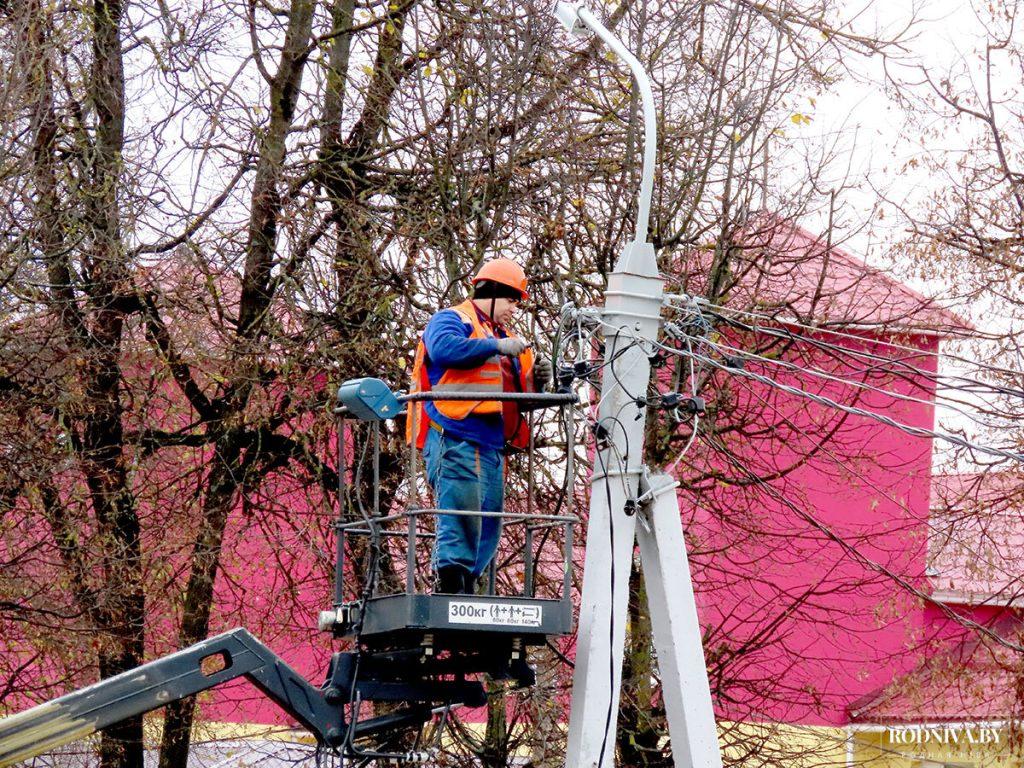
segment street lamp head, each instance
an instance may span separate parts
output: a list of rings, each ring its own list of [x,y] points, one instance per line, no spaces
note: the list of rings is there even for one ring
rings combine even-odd
[[[579,10],[584,4],[580,2],[567,2],[563,0],[559,0],[556,5],[553,13],[567,31],[581,37],[587,34],[582,21],[579,17]]]

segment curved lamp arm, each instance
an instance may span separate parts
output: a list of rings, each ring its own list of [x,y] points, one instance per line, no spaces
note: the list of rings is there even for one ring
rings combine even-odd
[[[647,242],[647,238],[656,158],[656,117],[652,87],[648,75],[639,61],[612,32],[607,29],[582,3],[558,2],[554,14],[570,33],[581,34],[580,23],[590,29],[627,64],[640,91],[644,120],[644,151],[642,175],[639,194],[637,219],[635,230],[635,241],[639,243]]]

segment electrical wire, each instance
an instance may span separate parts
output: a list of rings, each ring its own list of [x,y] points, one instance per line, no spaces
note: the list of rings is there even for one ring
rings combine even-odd
[[[791,371],[806,373],[827,380],[850,385],[863,389],[871,390],[898,399],[925,404],[932,404],[927,401],[858,382],[849,381],[815,369],[804,369],[799,366],[774,360],[758,355],[749,353],[721,344],[716,344],[705,338],[701,338],[701,342],[716,350],[730,349],[769,364],[778,364]],[[731,373],[737,373],[742,376],[746,371],[735,371],[725,366],[719,365],[709,357],[694,352],[691,338],[686,336],[685,341],[687,348],[685,355],[690,368],[690,384],[691,394],[696,392],[695,362],[709,365],[713,368]],[[920,430],[910,425],[905,425],[883,416],[859,409],[844,406],[827,398],[821,398],[826,401],[820,404],[830,405],[850,413],[867,416],[871,418],[877,418],[883,422],[914,434],[928,434],[931,430]],[[611,510],[611,497],[607,465],[602,451],[598,450],[597,452],[602,471],[605,475],[605,487],[609,512],[610,533],[610,541],[612,549],[611,565],[612,569],[612,590],[611,599],[614,606],[615,585],[614,572],[614,522]],[[695,413],[690,438],[682,451],[669,467],[670,472],[690,449],[694,443],[698,434],[699,424],[699,415]],[[612,702],[609,700],[609,709],[606,713],[605,728],[599,760],[599,765],[603,762],[610,730]],[[614,608],[610,616],[609,637],[609,654],[610,666],[613,656],[611,652],[614,642]],[[614,358],[616,357],[613,343],[611,371],[618,384],[631,399],[635,399],[621,384],[615,371]],[[765,379],[761,382],[772,386],[785,387],[778,382],[754,374],[746,378],[757,380]],[[794,388],[787,388],[793,390],[793,394],[808,397],[813,394]],[[680,351],[662,345],[658,345],[667,351],[678,354]],[[999,451],[997,455],[1005,455],[1011,458],[1017,458],[1015,454]],[[614,670],[610,667],[610,687],[614,681]],[[956,436],[946,436],[936,432],[935,437],[950,439]],[[883,750],[895,754],[904,754],[894,750]],[[631,346],[641,343],[639,339],[635,339]],[[876,569],[884,570],[880,565],[874,564]],[[623,328],[616,328],[617,334],[622,332]],[[607,393],[604,394],[599,404],[607,397]],[[763,479],[753,477],[763,484]],[[984,449],[984,446],[976,446],[980,449]],[[796,506],[786,500],[790,506]],[[845,743],[846,739],[837,739]],[[978,626],[978,629],[985,630],[985,628]],[[917,596],[922,597],[918,590]],[[974,622],[964,622],[969,625]],[[971,415],[961,411],[965,415]],[[616,415],[615,421],[619,421]],[[946,610],[945,606],[940,606]],[[899,580],[896,576],[891,575]]]
[[[906,424],[886,416],[854,406],[845,405],[830,398],[779,382],[769,377],[748,371],[729,367],[697,353],[664,346],[665,349],[675,354],[690,356],[695,360],[729,374],[751,379],[780,390],[847,413],[871,419],[916,437],[930,437],[991,456],[1024,462],[1024,454],[978,444],[953,434]]]
[[[602,450],[598,447],[595,451],[605,477],[604,482],[607,503],[610,559],[609,638],[608,656],[609,660],[609,697],[599,758],[597,765],[602,767],[611,728],[612,714],[614,705],[615,679],[614,657],[615,635],[615,586],[616,582],[615,559],[615,526],[609,477]]]
[[[734,353],[743,358],[778,367],[791,371],[807,374],[813,377],[855,388],[880,394],[893,399],[930,406],[935,402],[875,386],[862,381],[850,380],[813,367],[801,366],[781,359],[768,357],[719,342],[704,340],[705,345],[721,352]],[[954,405],[943,406],[969,419],[980,426],[992,426],[987,422],[980,420],[977,415]]]
[[[696,410],[693,414],[690,436],[683,449],[671,463],[667,466],[666,470],[670,475],[678,464],[690,450],[695,442],[700,422],[700,415]],[[689,376],[688,376],[691,399],[697,396],[696,366],[692,357],[685,358],[689,368]],[[688,336],[684,338],[688,349],[692,354],[692,349],[691,338]]]
[[[615,702],[615,613],[616,593],[615,540],[615,515],[611,494],[611,480],[602,450],[598,446],[595,450],[603,473],[608,515],[610,559],[609,634],[608,656],[609,662],[609,699],[598,765],[603,765],[607,744],[611,730],[612,713]],[[626,499],[631,498],[630,490],[626,484],[629,452],[627,447],[625,453],[619,453],[618,448],[614,441],[605,438],[610,451],[614,454],[620,480],[623,486],[623,494]],[[628,435],[624,432],[624,427],[617,417],[605,417],[602,421],[612,421],[617,423],[628,443]]]
[[[370,517],[365,507],[362,497],[362,474],[370,443],[370,439],[365,439],[358,461],[356,463],[353,480],[354,494],[356,501],[356,505],[360,515],[367,524],[371,526]],[[352,431],[353,437],[353,442],[355,439],[355,428],[353,427]]]
[[[818,339],[802,336],[787,329],[768,329],[747,325],[723,316],[716,316],[731,327],[794,343],[805,342],[834,356],[837,360],[852,356],[871,361],[870,367],[855,372],[866,375],[873,370],[884,369],[889,376],[899,378],[925,394],[928,399],[915,399],[928,405],[941,404],[984,426],[991,426],[987,423],[979,421],[975,415],[958,407],[969,402],[943,394],[942,389],[976,393],[987,386],[975,380],[963,377],[942,375],[916,367],[899,358],[878,355],[831,344]],[[765,357],[716,342],[720,347],[785,367],[792,364]],[[1016,391],[993,384],[989,391],[1016,395]],[[875,390],[899,399],[909,399],[913,397],[875,388]],[[840,382],[863,388],[872,388],[865,382],[853,382],[839,377]],[[930,390],[922,381],[931,381],[936,387]],[[798,367],[798,369],[812,371],[816,369]],[[953,382],[966,382],[967,387]],[[707,345],[717,344],[705,339]]]
[[[956,374],[942,374],[912,365],[903,358],[881,355],[828,342],[822,339],[796,333],[785,327],[767,327],[748,324],[712,311],[712,315],[728,325],[741,330],[798,343],[804,343],[840,356],[852,356],[881,363],[890,369],[902,369],[902,372],[934,383],[940,388],[973,393],[986,392],[1024,398],[1024,390]],[[966,362],[984,368],[983,364],[960,357],[937,353],[900,345],[894,345],[898,348],[912,351],[908,358],[927,357],[948,358]],[[853,336],[863,343],[882,344],[886,342]],[[993,373],[1003,375],[1015,373],[1006,369],[994,369]]]
[[[351,753],[358,755],[359,751],[354,747],[355,729],[358,722],[360,705],[357,687],[364,650],[360,642],[363,623],[366,613],[366,607],[374,592],[379,574],[379,566],[381,554],[380,526],[375,517],[370,515],[363,504],[361,490],[362,472],[371,440],[368,434],[356,466],[353,481],[358,509],[370,533],[370,552],[363,582],[363,588],[358,599],[357,619],[353,626],[354,643],[356,651],[348,700],[349,710],[349,719],[343,743]],[[368,432],[374,435],[374,452],[379,451],[379,422],[374,422],[372,427],[368,426]],[[353,428],[353,439],[356,432]],[[376,453],[373,461],[377,461]]]
[[[615,370],[615,363],[617,359],[635,346],[639,346],[639,342],[634,341],[623,348],[620,355],[616,355],[615,348],[623,331],[626,330],[626,326],[621,326],[615,329],[615,333],[612,336],[611,348],[607,364],[612,375],[615,381],[615,387],[608,388],[602,395],[597,405],[598,409],[606,398],[612,394],[616,387],[622,390],[630,400],[636,401],[637,397],[630,392],[625,386]],[[605,324],[603,320],[601,324]]]
[[[666,468],[666,472],[671,474],[679,463],[689,451],[695,442],[698,432],[700,419],[698,414],[694,414],[693,417],[691,433],[683,449],[677,456]]]
[[[618,466],[618,473],[623,486],[624,497],[628,499],[630,495],[626,480],[630,450],[628,433],[619,417],[626,406],[637,404],[637,399],[623,384],[616,370],[616,364],[620,357],[639,344],[635,340],[621,349],[617,349],[620,333],[616,331],[604,360],[597,366],[588,366],[584,376],[575,375],[578,367],[574,365],[574,378],[582,378],[595,387],[592,375],[607,368],[616,382],[606,387],[594,409],[599,410],[611,393],[618,387],[629,398],[620,408],[617,414],[597,418],[587,417],[598,444],[595,451],[603,480],[608,518],[609,554],[609,575],[608,674],[609,698],[606,711],[598,765],[602,765],[608,749],[615,703],[615,644],[616,626],[615,615],[616,591],[615,513],[611,490],[612,479],[609,470],[606,452],[610,452]],[[617,425],[625,441],[624,453],[620,453],[615,442],[609,438]],[[560,359],[561,347],[557,344],[552,356]],[[581,338],[582,332],[577,315],[577,338]],[[577,357],[577,364],[584,348],[581,342]],[[564,658],[560,652],[552,648],[560,658]],[[603,441],[607,447],[600,447]]]
[[[568,489],[569,474],[567,470],[563,475],[563,478],[554,510],[552,514],[556,516],[560,515],[567,497],[567,493],[574,493],[574,489]],[[573,409],[574,405],[562,406],[558,409],[563,416],[559,421],[559,427],[565,431],[566,437],[566,446],[568,446],[568,433],[570,420],[564,418],[566,407]],[[536,547],[538,553],[543,551],[553,529],[552,527],[545,527]],[[531,581],[536,586],[538,573],[541,564],[539,556],[533,563]]]
[[[728,319],[720,313],[730,313],[802,329],[818,334],[822,333],[839,338],[886,347],[912,353],[913,357],[930,357],[938,359],[944,358],[966,364],[979,370],[1002,375],[1021,376],[1021,371],[984,363],[954,354],[927,350],[907,345],[840,331],[823,326],[814,326],[775,316],[713,304],[696,296],[695,301],[701,311],[706,310],[710,313],[723,319]],[[761,333],[779,329],[770,329],[755,325],[750,327]],[[693,307],[677,307],[668,302],[671,308],[693,310]],[[794,336],[807,339],[808,337],[795,333]],[[847,348],[841,348],[849,352],[856,352]],[[986,387],[984,382],[974,381]],[[1024,392],[1018,393],[1024,397]]]
[[[634,404],[638,406],[652,404],[647,397],[641,398],[629,392],[623,385],[615,370],[614,363],[610,369],[616,382],[616,386],[624,392],[630,400],[622,406],[616,416],[621,415],[621,411],[627,406]],[[612,363],[631,348],[638,346],[643,348],[644,343],[650,344],[652,349],[661,346],[657,343],[645,338],[638,337],[634,334],[628,334],[633,338],[632,342],[625,347],[611,359]],[[613,330],[616,341],[621,334],[628,329],[625,325],[616,326],[603,320],[598,319],[598,323]],[[645,395],[649,395],[652,387],[660,400],[664,396],[657,389],[655,377],[650,377]],[[598,408],[610,394],[614,391],[614,387],[603,393],[597,405]],[[696,396],[696,389],[692,374],[692,364],[691,367],[691,394]],[[652,358],[654,353],[648,351],[647,358]]]
[[[975,443],[953,434],[905,424],[887,416],[853,406],[844,405],[828,397],[791,386],[762,375],[722,364],[709,357],[701,355],[693,351],[688,343],[686,351],[649,339],[642,339],[670,353],[684,356],[730,374],[752,379],[781,390],[854,415],[864,416],[918,437],[931,437],[972,450],[1001,458],[1005,458],[1024,463],[1024,455],[1014,452]],[[715,343],[705,338],[701,338],[702,343],[715,347]],[[898,395],[885,390],[878,390],[895,397]],[[854,383],[840,380],[855,387]],[[770,358],[761,358],[772,363]],[[792,365],[787,363],[779,363],[783,365]]]
[[[778,382],[771,378],[746,371],[733,369],[720,364],[709,356],[699,354],[693,350],[691,337],[686,336],[686,352],[648,339],[634,338],[634,344],[650,343],[670,353],[684,355],[690,366],[691,392],[696,392],[694,369],[699,364],[773,387],[849,414],[867,417],[915,436],[931,437],[991,455],[1018,461],[1024,460],[1024,456],[1014,452],[977,444],[954,435],[902,423],[883,415],[837,402],[829,398]],[[849,554],[874,570],[884,573],[918,598],[936,606],[950,618],[969,628],[988,635],[997,642],[1016,651],[1024,650],[975,622],[965,619],[880,564],[874,562],[813,517],[799,508],[746,468],[724,449],[720,449],[725,453],[730,462],[779,501],[791,509],[831,539],[837,542]],[[699,341],[717,350],[730,349],[765,363],[779,365],[789,370],[879,393],[896,399],[928,405],[932,402],[877,387],[861,382],[850,381],[813,368],[803,368],[787,362],[779,361],[700,338]],[[941,385],[951,381],[958,381],[994,390],[1003,394],[1020,395],[1024,393],[1008,388],[993,387],[983,382],[956,376],[940,376],[900,361],[895,362],[912,372],[928,374]],[[891,359],[858,350],[852,350],[836,345],[824,344],[840,354],[849,354],[886,363],[894,363]],[[679,457],[669,466],[671,471],[691,447],[698,434],[699,416],[695,415],[693,428],[690,438]],[[861,337],[803,325],[799,326],[817,332],[823,331],[862,342],[867,341]],[[602,452],[598,450],[602,471],[606,476],[606,489],[609,509],[611,513],[611,495],[607,480],[607,467]],[[882,343],[892,348],[905,350],[918,354],[935,354],[902,345]],[[605,739],[602,743],[601,758],[603,762],[610,723],[610,711],[606,719]],[[1001,373],[1018,374],[1007,369],[979,364],[980,368]],[[882,751],[907,757],[899,751],[877,747]],[[706,435],[705,440],[713,450],[717,447]],[[963,415],[973,418],[970,414],[958,408],[952,408]],[[800,337],[793,340],[816,342],[816,340]],[[947,356],[965,362],[976,363],[956,356]],[[610,631],[610,642],[614,643],[614,632]],[[836,738],[839,742],[848,743],[847,739]],[[757,332],[765,330],[751,326]],[[614,569],[614,553],[611,564]],[[612,584],[614,600],[614,576]]]

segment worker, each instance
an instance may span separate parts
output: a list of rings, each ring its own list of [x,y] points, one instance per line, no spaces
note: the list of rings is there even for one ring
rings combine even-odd
[[[552,365],[547,358],[535,359],[529,343],[510,332],[507,325],[527,296],[527,277],[519,264],[503,257],[485,262],[472,280],[472,298],[432,315],[418,345],[412,375],[411,391],[458,392],[472,391],[507,392],[541,392],[552,379]],[[412,441],[412,423],[416,424],[416,444],[423,452],[428,480],[438,509],[497,512],[503,509],[505,453],[528,445],[529,433],[518,404],[495,401],[439,401],[414,404],[407,423],[407,438]],[[472,594],[477,580],[495,556],[501,529],[501,518],[442,514],[438,515],[433,562],[436,573],[435,592],[450,594]]]

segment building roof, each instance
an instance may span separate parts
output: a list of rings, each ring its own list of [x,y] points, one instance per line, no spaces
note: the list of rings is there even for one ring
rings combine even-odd
[[[1012,471],[941,475],[934,477],[931,485],[928,570],[933,596],[944,603],[975,605],[1005,605],[1024,606],[1024,471]]]
[[[926,297],[882,270],[870,266],[823,236],[816,236],[794,223],[771,214],[755,215],[736,239],[742,243],[741,254],[733,274],[734,283],[728,293],[727,306],[745,309],[756,306],[757,311],[784,320],[835,326],[948,335],[972,330],[969,323],[941,305],[936,299]],[[696,293],[693,279],[688,290]]]
[[[961,638],[946,641],[936,646],[914,670],[894,677],[888,684],[849,704],[847,713],[851,723],[889,724],[1000,721],[1013,717],[1020,711],[1021,703],[1017,700],[1016,687],[1019,680],[1020,654],[1012,647],[1024,641],[1024,625],[1019,617],[1004,615],[990,627],[990,636],[975,629],[970,639]]]
[[[936,475],[931,484],[929,539],[929,573],[933,597],[943,603],[958,605],[955,615],[968,619],[957,624],[945,616],[929,628],[936,639],[930,642],[914,670],[894,676],[889,683],[848,705],[850,722],[877,724],[1000,721],[1018,715],[1022,704],[1015,693],[1020,677],[1021,655],[1015,648],[1024,645],[1024,617],[1007,606],[1024,605],[1024,471]]]

